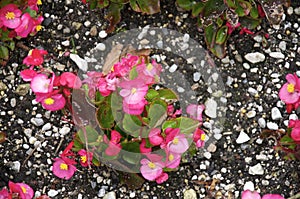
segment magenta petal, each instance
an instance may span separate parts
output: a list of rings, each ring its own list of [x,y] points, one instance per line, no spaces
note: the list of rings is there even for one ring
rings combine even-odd
[[[39,74],[35,76],[32,80],[30,85],[33,92],[38,93],[47,93],[49,92],[49,88],[50,82],[51,81],[46,75],[42,74]]]
[[[167,181],[168,177],[168,174],[167,173],[162,173],[158,178],[157,176],[156,181],[159,185],[160,184],[164,182]]]
[[[163,173],[161,172],[163,172],[161,167],[157,167],[157,165],[155,169],[151,169],[148,165],[142,165],[140,169],[141,173],[145,179],[150,180],[148,181],[152,181],[154,180],[159,176]]]
[[[289,81],[287,82],[295,85],[297,81],[298,77],[297,79],[297,75],[296,77],[292,74],[287,74],[286,76],[286,80]]]
[[[62,94],[56,94],[54,95],[53,95],[48,98],[44,98],[41,102],[43,107],[48,110],[53,111],[61,110],[65,106],[66,102],[66,101]],[[47,103],[47,99],[48,101],[49,99],[53,100],[53,103],[51,104]]]
[[[299,97],[298,92],[289,93],[287,90],[288,83],[287,85],[287,83],[283,85],[279,92],[279,96],[281,100],[288,104],[292,104],[298,101],[299,99]]]
[[[294,128],[291,133],[291,136],[293,140],[298,142],[299,140],[300,142],[300,128]]]
[[[263,196],[262,199],[285,199],[285,198],[278,194],[267,194]]]
[[[76,170],[76,167],[74,165],[68,164],[60,158],[57,158],[55,162],[53,164],[52,170],[54,175],[55,175],[60,178],[68,180],[69,179],[73,176]],[[68,165],[68,169],[66,170],[62,170],[60,167],[61,164],[66,164]]]
[[[251,192],[253,191],[247,190],[245,191],[243,191],[241,197],[241,199],[261,199],[261,197],[259,193],[255,191]]]
[[[18,27],[21,23],[21,19],[19,18],[14,18],[16,19],[6,20],[3,22],[3,25],[9,28],[14,29]]]
[[[37,74],[37,72],[31,69],[26,69],[22,71],[21,70],[20,74],[23,80],[26,81],[31,81]]]

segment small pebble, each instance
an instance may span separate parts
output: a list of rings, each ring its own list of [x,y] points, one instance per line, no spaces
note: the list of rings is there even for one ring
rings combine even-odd
[[[271,116],[273,120],[277,120],[282,119],[282,116],[280,111],[277,107],[273,107],[271,111]]]
[[[241,144],[249,141],[250,139],[250,137],[243,131],[241,131],[237,139],[236,138],[236,142],[237,144]]]
[[[285,57],[283,53],[279,52],[270,52],[269,55],[274,58],[279,59],[284,59]]]
[[[178,66],[175,64],[174,64],[169,68],[169,72],[173,73],[174,72],[177,70]]]
[[[103,30],[99,32],[99,37],[101,38],[105,38],[107,35],[106,31]]]
[[[258,121],[258,123],[261,128],[265,128],[266,126],[266,122],[264,118],[259,118]]]
[[[182,198],[187,199],[197,199],[197,195],[195,190],[193,189],[189,189],[185,191],[184,191],[183,195],[185,196]]]
[[[264,170],[261,164],[259,163],[251,167],[249,167],[249,174],[254,175],[263,175],[264,174]]]
[[[267,122],[267,125],[268,129],[273,130],[278,130],[278,124],[277,124],[273,122]]]
[[[216,118],[217,116],[217,102],[214,100],[210,98],[205,102],[205,113],[208,117],[212,118]]]
[[[111,191],[112,192],[109,192],[106,194],[105,195],[103,198],[104,199],[116,199],[116,195],[115,192]]]
[[[250,181],[247,181],[244,185],[244,186],[243,190],[247,190],[254,191],[254,183]]]
[[[263,62],[265,59],[265,55],[259,52],[255,52],[253,53],[249,53],[245,55],[245,59],[252,63],[256,63]]]
[[[48,195],[49,197],[53,197],[57,195],[58,193],[58,191],[53,189],[51,189],[48,191]]]

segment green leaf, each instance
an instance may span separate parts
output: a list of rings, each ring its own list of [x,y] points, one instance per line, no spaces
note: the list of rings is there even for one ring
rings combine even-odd
[[[220,27],[222,26],[224,22],[222,18],[220,17],[218,17],[216,21],[217,26]]]
[[[158,91],[157,91],[153,89],[149,89],[145,97],[147,100],[147,101],[151,101],[158,96],[159,96],[159,95]]]
[[[177,121],[179,125],[178,124],[179,129],[180,127],[181,133],[188,134],[192,134],[200,124],[198,120],[196,120],[186,117],[180,117],[175,119],[177,120]]]
[[[86,143],[86,140],[88,144],[89,143],[96,142],[98,138],[99,135],[97,131],[91,126],[86,126],[85,128],[86,134],[85,136],[85,132],[81,129],[78,131],[78,135],[80,139],[83,143]],[[87,137],[87,141],[86,139]]]
[[[210,24],[210,25],[204,28],[205,40],[208,47],[210,49],[214,44],[215,37],[216,33],[216,29],[214,24]]]
[[[150,120],[149,126],[152,128],[156,127],[162,124],[165,120],[167,116],[167,105],[164,101],[160,100],[157,100],[150,104],[149,113],[148,111],[148,116]]]
[[[228,37],[227,31],[228,33],[228,27],[225,25],[221,27],[218,31],[216,35],[216,39],[215,40],[216,44],[224,44],[226,41]]]
[[[177,5],[183,9],[185,10],[189,10],[188,11],[192,9],[194,4],[193,5],[193,0],[176,0]]]
[[[161,89],[157,91],[161,99],[172,100],[178,100],[178,97],[175,92],[170,89]]]
[[[110,1],[116,3],[120,4],[124,4],[129,3],[130,0],[112,0]]]
[[[246,16],[245,15],[245,14],[244,10],[242,6],[238,4],[236,10],[235,8],[235,13],[240,17]]]
[[[135,173],[122,172],[118,172],[120,173],[120,182],[123,184],[128,186],[128,188],[133,189],[140,189],[144,183],[145,182],[144,178],[143,178],[139,175]]]
[[[192,8],[192,16],[195,17],[197,16],[203,11],[205,4],[204,2],[197,2]]]
[[[234,9],[236,8],[235,0],[226,0],[226,3],[229,8]]]
[[[37,14],[37,12],[36,11],[31,9],[28,7],[27,8],[25,11],[26,13],[30,13],[29,14],[32,18],[36,18]]]
[[[122,4],[113,3],[111,2],[108,8],[108,13],[105,17],[109,22],[110,23],[109,26],[106,31],[108,33],[110,33],[114,31],[116,24],[118,24],[120,22],[121,18],[121,10],[123,9],[124,5]]]
[[[98,161],[96,157],[93,157],[92,161],[93,165],[98,166],[100,166],[100,162]]]
[[[9,56],[9,52],[8,48],[4,46],[0,46],[0,58],[6,60],[8,60]]]
[[[215,45],[211,48],[210,49],[213,54],[217,57],[221,59],[225,56],[226,51],[225,50],[226,45],[225,44],[227,43],[222,43],[224,44],[213,44]]]
[[[168,120],[163,123],[162,125],[162,129],[163,131],[168,128],[178,128],[179,126],[179,124],[177,120],[175,119],[171,119],[173,120]]]
[[[114,119],[111,106],[111,94],[110,96],[105,98],[105,99],[106,100],[99,104],[99,108],[96,111],[96,116],[99,126],[103,129],[109,129],[113,127],[114,125],[115,120]]]
[[[203,16],[205,17],[216,18],[220,16],[227,8],[227,7],[224,2],[224,0],[207,0],[205,6],[204,10],[203,11]]]
[[[130,0],[130,5],[132,9],[138,12],[142,12],[148,14],[154,14],[160,12],[160,0]]]
[[[129,75],[129,79],[132,80],[134,80],[137,76],[138,78],[138,73],[136,69],[136,66],[134,66],[130,71]]]
[[[249,17],[245,16],[247,17],[240,17],[239,21],[240,21],[242,27],[245,27],[249,29],[255,29],[259,24],[260,26],[261,20],[262,19],[256,19]]]
[[[257,7],[252,7],[251,12],[250,10],[250,15],[251,17],[256,19],[257,17],[258,19],[259,15]]]
[[[125,114],[122,123],[123,128],[125,131],[125,133],[132,135],[134,137],[138,137],[142,127],[142,123],[137,116],[133,115]]]
[[[128,142],[126,143],[122,143],[122,151],[121,151],[123,159],[127,162],[134,165],[139,164],[141,158],[141,154],[139,148],[139,143],[137,142]]]
[[[13,51],[15,48],[15,42],[13,41],[11,41],[8,46],[11,51]]]

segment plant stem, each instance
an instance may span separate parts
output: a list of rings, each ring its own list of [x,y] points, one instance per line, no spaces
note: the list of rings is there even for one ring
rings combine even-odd
[[[300,198],[300,193],[297,194],[291,197],[287,198],[288,199],[296,199]]]

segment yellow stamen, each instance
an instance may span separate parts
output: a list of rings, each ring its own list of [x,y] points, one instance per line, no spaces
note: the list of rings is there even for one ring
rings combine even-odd
[[[22,191],[23,193],[27,193],[27,191],[25,187],[23,186],[21,186]]]
[[[60,165],[60,169],[63,170],[68,170],[68,165],[64,163],[61,163]]]
[[[174,160],[174,155],[172,154],[170,154],[168,158],[169,160],[170,161]]]
[[[132,94],[136,93],[137,89],[136,88],[132,88],[131,91]]]
[[[200,138],[203,142],[205,140],[206,136],[205,134],[201,134],[201,138]]]
[[[43,27],[44,26],[38,25],[36,27],[36,31],[40,31]]]
[[[5,16],[7,20],[11,20],[15,18],[15,14],[12,12],[7,12]]]
[[[152,64],[148,64],[147,66],[147,70],[150,71],[153,69],[153,65]]]
[[[48,105],[50,105],[54,104],[54,99],[50,98],[48,98],[44,100],[44,103]]]
[[[28,56],[31,56],[32,55],[32,51],[34,50],[31,49],[28,54]]]
[[[150,162],[148,164],[149,168],[154,169],[156,168],[156,165],[154,163]]]
[[[294,86],[294,84],[290,84],[292,83],[288,84],[287,89],[287,90],[289,93],[293,93],[295,89]]]
[[[41,0],[37,0],[37,5],[42,5],[42,1]]]
[[[173,143],[173,144],[177,145],[175,144],[178,144],[179,140],[178,138],[174,138]]]
[[[81,162],[86,163],[87,159],[86,155],[82,156],[81,157]]]

